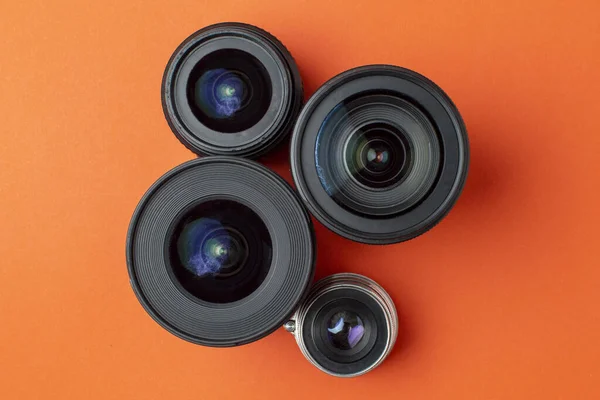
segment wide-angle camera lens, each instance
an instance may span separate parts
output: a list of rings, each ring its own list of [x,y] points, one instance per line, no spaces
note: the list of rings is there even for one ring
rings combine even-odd
[[[394,66],[373,65],[361,67],[342,73],[326,83],[312,96],[299,116],[292,138],[291,153],[292,173],[301,196],[315,217],[333,231],[353,240],[366,243],[385,244],[408,240],[425,232],[439,222],[455,203],[464,185],[468,167],[468,142],[465,126],[458,111],[448,96],[434,83],[415,72]]]
[[[173,54],[164,73],[162,89],[163,110],[173,132],[186,147],[198,154],[214,154],[258,157],[276,146],[289,133],[300,110],[303,96],[301,79],[295,62],[283,44],[270,34],[252,25],[237,23],[222,23],[203,28],[184,41]]]
[[[314,365],[326,373],[341,377],[351,377],[361,375],[377,367],[390,353],[395,343],[398,330],[398,318],[393,301],[383,288],[370,279],[360,275],[348,273],[342,273],[330,276],[317,282],[291,319],[284,324],[285,329],[294,334],[296,340],[305,357]]]
[[[127,259],[131,284],[139,300],[149,314],[168,331],[191,342],[213,346],[231,346],[243,344],[262,338],[276,329],[290,316],[307,291],[313,276],[315,255],[313,230],[308,214],[289,185],[270,170],[252,161],[236,157],[214,156],[185,163],[164,175],[150,188],[140,202],[132,218],[127,239]]]

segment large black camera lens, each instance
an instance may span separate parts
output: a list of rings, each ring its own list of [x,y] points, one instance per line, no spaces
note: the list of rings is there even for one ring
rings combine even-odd
[[[149,314],[168,331],[191,342],[213,346],[230,346],[244,344],[258,339],[277,329],[294,310],[306,292],[312,279],[315,254],[313,232],[310,218],[294,192],[283,180],[266,168],[252,161],[234,157],[214,156],[188,162],[170,171],[156,182],[141,200],[132,219],[127,239],[127,258],[131,283],[138,298]]]
[[[300,110],[302,99],[302,84],[297,67],[289,52],[274,36],[254,26],[237,23],[223,23],[207,27],[193,34],[180,45],[171,58],[164,73],[162,91],[163,109],[170,127],[182,143],[197,154],[213,154],[258,157],[280,143],[289,132]]]
[[[351,377],[360,375],[370,371],[382,363],[392,350],[396,340],[398,329],[398,318],[393,301],[381,286],[366,277],[355,274],[343,273],[330,276],[317,282],[291,319],[283,326],[293,334],[302,352],[311,363],[323,371],[335,376],[344,377]]]
[[[311,97],[300,115],[293,134],[291,150],[292,173],[301,196],[315,217],[335,232],[353,240],[367,243],[384,244],[407,240],[426,232],[444,217],[455,202],[464,186],[468,165],[468,142],[465,128],[457,109],[445,93],[430,80],[414,72],[394,66],[373,65],[358,68],[342,73],[325,84]]]

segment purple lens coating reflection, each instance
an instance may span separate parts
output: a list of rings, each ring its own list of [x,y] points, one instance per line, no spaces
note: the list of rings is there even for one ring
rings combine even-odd
[[[331,344],[335,347],[342,350],[348,350],[354,348],[360,341],[364,335],[365,331],[364,325],[360,317],[356,313],[349,311],[342,311],[333,315],[329,321],[328,334]]]

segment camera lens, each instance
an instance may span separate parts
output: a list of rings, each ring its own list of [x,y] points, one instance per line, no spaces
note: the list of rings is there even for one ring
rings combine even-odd
[[[464,185],[468,164],[468,142],[465,128],[458,111],[446,94],[432,82],[415,72],[392,66],[373,65],[361,67],[342,73],[325,84],[311,97],[299,117],[292,139],[291,153],[292,173],[301,196],[315,217],[332,230],[355,241],[377,244],[393,243],[410,239],[423,233],[439,222],[456,201]]]
[[[198,154],[258,157],[276,146],[289,133],[300,110],[303,96],[301,79],[295,62],[284,46],[272,35],[254,26],[237,23],[223,23],[209,26],[193,34],[176,49],[165,70],[162,89],[163,110],[170,126],[178,139],[191,150]]]
[[[248,343],[263,337],[275,330],[289,317],[305,294],[312,279],[314,267],[314,236],[309,216],[291,188],[273,172],[255,162],[236,157],[214,156],[187,162],[167,173],[152,186],[140,202],[132,218],[127,239],[127,260],[132,287],[143,307],[159,324],[172,333],[191,342],[212,346],[232,346]]]
[[[396,311],[392,300],[382,287],[370,279],[360,275],[345,273],[330,276],[317,282],[304,302],[284,327],[293,333],[302,352],[311,363],[328,374],[341,377],[349,377],[361,375],[377,367],[390,353],[397,337],[398,323]]]

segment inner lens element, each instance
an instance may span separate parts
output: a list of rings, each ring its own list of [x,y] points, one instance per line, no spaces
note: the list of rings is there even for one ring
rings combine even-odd
[[[365,333],[365,327],[360,317],[355,313],[351,311],[342,311],[333,315],[329,321],[327,330],[330,342],[336,349],[345,350],[353,349],[361,340]]]
[[[188,101],[195,116],[207,127],[218,132],[229,133],[239,132],[251,128],[265,115],[271,101],[272,93],[272,85],[267,71],[260,61],[250,54],[236,49],[223,49],[211,53],[201,59],[193,68],[187,86]]]
[[[346,209],[361,216],[388,218],[408,210],[424,199],[433,186],[440,171],[441,159],[441,145],[434,127],[424,113],[415,105],[391,92],[361,92],[341,102],[327,115],[318,132],[315,149],[315,161],[319,180],[329,196],[337,203]]]
[[[223,277],[230,276],[240,271],[244,265],[249,253],[248,244],[244,237],[235,229],[223,227],[219,221],[208,218],[200,218],[185,225],[179,237],[177,244],[179,258],[188,270],[198,276],[213,275]]]
[[[409,144],[403,134],[392,125],[379,123],[367,125],[359,128],[349,136],[345,148],[345,167],[348,174],[359,183],[371,188],[384,188],[392,186],[401,180],[407,173],[411,164],[410,154],[407,150]]]
[[[215,200],[199,204],[186,211],[178,221],[170,238],[170,259],[173,274],[178,282],[194,297],[210,302],[219,303],[226,303],[240,300],[256,290],[264,280],[270,268],[272,255],[272,243],[268,230],[259,216],[243,204],[227,200]]]
[[[228,118],[232,116],[241,109],[247,106],[252,96],[252,87],[247,77],[239,71],[230,71],[221,68],[210,70],[201,75],[195,85],[195,104],[205,113],[216,119],[224,118]]]

